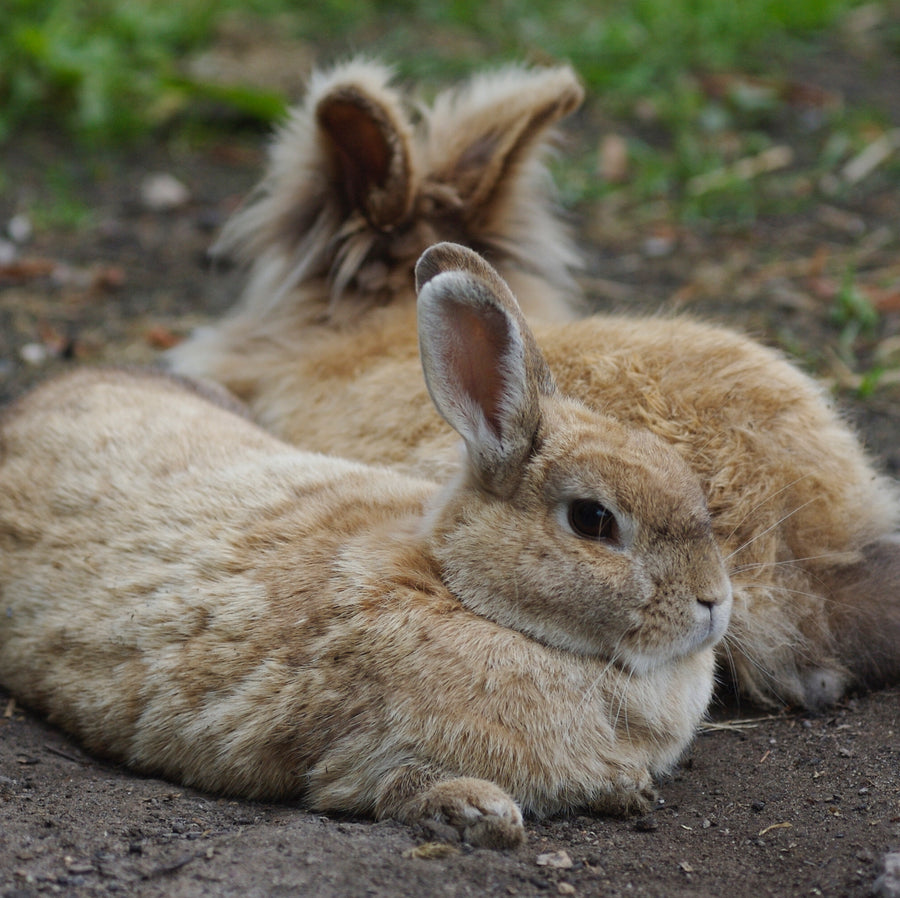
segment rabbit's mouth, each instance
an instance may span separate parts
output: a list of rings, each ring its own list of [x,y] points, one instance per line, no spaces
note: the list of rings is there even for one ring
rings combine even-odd
[[[729,582],[727,602],[705,605],[704,609],[708,615],[706,622],[706,633],[701,642],[701,646],[714,645],[724,637],[730,620],[732,605],[732,590]]]
[[[732,591],[730,581],[726,581],[727,588],[722,596],[713,601],[696,601],[692,621],[688,623],[679,636],[668,641],[667,645],[644,648],[640,646],[641,638],[638,632],[635,647],[623,642],[618,652],[623,666],[636,675],[647,675],[682,658],[711,649],[724,637],[730,621],[732,605]]]

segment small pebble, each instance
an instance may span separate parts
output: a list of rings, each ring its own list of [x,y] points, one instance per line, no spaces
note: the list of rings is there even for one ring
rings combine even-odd
[[[18,254],[17,249],[14,243],[6,239],[0,238],[0,266],[5,265],[11,265],[15,260]]]
[[[157,212],[173,210],[186,205],[190,199],[190,192],[184,184],[172,175],[167,173],[154,173],[146,176],[142,181],[140,191],[141,201],[145,208]]]
[[[7,232],[11,240],[15,243],[20,245],[29,241],[33,233],[33,229],[31,221],[28,216],[23,213],[20,213],[13,216],[10,220],[7,226]]]
[[[669,255],[674,251],[676,244],[674,237],[667,235],[656,235],[647,238],[643,241],[642,248],[644,255],[650,258],[661,258]]]
[[[22,346],[19,351],[21,359],[26,363],[33,366],[38,366],[43,364],[47,361],[48,353],[46,348],[43,344],[37,343],[29,343]]]
[[[563,849],[557,851],[542,854],[537,856],[535,863],[539,866],[544,866],[557,869],[570,869],[574,866],[571,856]]]
[[[84,861],[73,861],[67,864],[67,869],[70,874],[77,875],[83,875],[94,871],[94,867],[90,862]]]

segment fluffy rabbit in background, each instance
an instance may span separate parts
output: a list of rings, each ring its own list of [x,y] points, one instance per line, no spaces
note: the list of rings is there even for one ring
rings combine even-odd
[[[247,400],[255,391],[255,373],[244,383],[247,355],[258,360],[276,343],[286,355],[298,356],[336,328],[357,325],[362,310],[367,311],[367,332],[386,336],[395,330],[415,349],[414,264],[425,248],[444,239],[465,245],[487,256],[510,285],[527,317],[570,319],[580,307],[580,296],[572,272],[582,262],[570,235],[552,207],[552,181],[544,163],[555,135],[553,125],[579,107],[584,93],[571,68],[531,69],[513,66],[486,73],[416,109],[415,122],[406,97],[390,86],[391,70],[374,60],[356,59],[328,71],[313,72],[305,101],[294,110],[272,145],[267,173],[248,202],[226,226],[213,253],[232,253],[251,265],[250,280],[236,309],[218,327],[197,333],[184,355],[176,351],[178,367],[201,369]]]
[[[549,205],[539,162],[546,127],[578,104],[581,93],[569,69],[511,70],[480,76],[460,92],[440,96],[415,131],[406,123],[383,70],[371,63],[352,63],[313,80],[309,98],[279,137],[259,193],[226,229],[222,242],[250,263],[249,284],[234,314],[173,350],[170,361],[176,371],[217,381],[247,403],[255,420],[290,443],[428,476],[449,474],[459,462],[453,438],[434,412],[419,374],[410,260],[424,241],[449,236],[467,243],[495,262],[534,318],[565,317],[566,271],[578,260]],[[836,702],[850,687],[877,686],[900,677],[900,500],[895,483],[879,476],[821,388],[774,352],[732,332],[685,319],[598,317],[535,326],[537,341],[561,390],[625,425],[648,428],[676,449],[699,477],[712,514],[714,531],[732,579],[736,603],[720,666],[744,695],[765,706],[792,704],[814,709]]]
[[[0,680],[15,696],[72,733],[92,751],[191,786],[250,798],[299,799],[316,809],[448,822],[475,844],[509,847],[523,838],[521,810],[541,814],[579,807],[604,813],[646,809],[653,776],[673,764],[691,738],[712,694],[715,646],[728,624],[732,590],[713,534],[701,486],[679,453],[648,432],[594,412],[560,394],[506,284],[475,253],[445,244],[429,251],[419,265],[421,362],[436,407],[463,439],[467,455],[458,474],[442,488],[397,472],[303,452],[273,437],[199,387],[165,375],[84,369],[41,386],[6,410],[0,422]]]

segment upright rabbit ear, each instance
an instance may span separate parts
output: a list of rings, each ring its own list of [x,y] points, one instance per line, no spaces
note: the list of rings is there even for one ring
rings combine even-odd
[[[455,244],[441,243],[424,252],[416,267],[420,349],[427,387],[438,411],[464,439],[474,475],[485,489],[504,497],[516,486],[521,466],[531,452],[540,422],[540,396],[555,392],[552,376],[509,288],[492,267],[473,251]]]
[[[324,275],[332,266],[335,237],[351,212],[360,211],[374,227],[387,228],[405,215],[412,202],[412,178],[411,127],[405,119],[399,96],[390,86],[392,71],[378,61],[356,58],[328,70],[315,70],[311,75],[306,98],[291,113],[274,140],[265,177],[246,204],[227,223],[214,248],[214,253],[233,253],[265,274],[255,294],[272,302],[310,274]]]
[[[341,190],[348,210],[359,210],[375,228],[389,228],[405,216],[412,202],[411,130],[395,94],[387,87],[384,68],[375,64],[358,62],[338,70],[321,92],[315,105],[315,117],[326,145],[333,175]]]
[[[571,67],[562,66],[546,69],[511,67],[476,76],[464,89],[438,95],[429,117],[431,160],[431,173],[435,180],[452,186],[466,210],[475,217],[501,193],[512,189],[522,164],[537,153],[547,136],[548,129],[579,106],[583,98],[583,89]]]

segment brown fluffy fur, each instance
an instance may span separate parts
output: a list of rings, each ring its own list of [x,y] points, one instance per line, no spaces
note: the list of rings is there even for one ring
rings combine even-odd
[[[413,268],[422,251],[439,240],[451,240],[477,249],[510,281],[527,315],[570,317],[578,302],[572,271],[581,259],[563,224],[551,207],[552,184],[543,162],[554,137],[553,125],[579,106],[584,92],[570,68],[530,69],[514,65],[483,74],[411,111],[408,99],[391,86],[392,71],[377,61],[356,59],[330,70],[313,72],[305,101],[293,111],[272,145],[267,173],[244,208],[227,225],[215,249],[251,263],[251,278],[242,303],[227,323],[233,339],[253,339],[263,316],[270,327],[279,317],[306,325],[354,320],[361,308],[414,303]],[[263,340],[277,332],[262,331]]]
[[[535,326],[537,338],[561,387],[593,408],[653,431],[681,451],[707,488],[717,536],[731,567],[736,597],[732,629],[723,648],[724,666],[744,693],[766,706],[790,703],[814,708],[836,701],[850,686],[882,683],[900,676],[900,600],[894,588],[900,561],[895,539],[900,505],[895,484],[878,476],[821,389],[777,354],[734,334],[688,320],[596,317],[578,322]],[[364,191],[348,204],[346,190],[332,180],[332,217],[308,230],[301,246],[284,210],[310,207],[308,180],[293,178],[290,165],[321,171],[336,163],[312,156],[297,142],[302,131],[308,144],[322,142],[321,125],[314,125],[309,110],[352,81],[371,106],[388,110],[396,100],[382,82],[362,84],[339,69],[323,79],[276,148],[264,185],[280,184],[281,213],[257,201],[226,230],[226,243],[241,247],[252,266],[247,290],[235,314],[174,350],[174,369],[220,382],[249,404],[257,421],[296,445],[430,474],[454,466],[453,450],[416,377],[415,314],[407,262],[384,248],[394,231],[367,240],[365,250],[336,256],[329,250],[366,219]],[[520,295],[525,312],[541,318],[541,290],[559,310],[559,273],[572,254],[529,177],[506,177],[503,192],[469,191],[482,198],[475,219],[495,221],[490,246],[472,231],[458,238],[495,259]],[[489,120],[498,122],[494,144],[479,141],[470,126],[501,93],[489,75],[432,109],[434,132],[462,135],[457,143],[485,149],[467,154],[486,171],[505,170],[489,153],[494,147],[521,146],[514,174],[527,169],[549,107],[560,112],[572,102],[552,104],[533,84],[546,76],[556,92],[571,76],[512,72],[499,77],[508,94]],[[443,238],[414,202],[402,229]],[[507,212],[512,208],[531,209],[537,240]],[[395,285],[378,295],[388,304],[374,306],[366,283]],[[468,169],[458,163],[443,183],[450,188]],[[339,287],[341,315],[329,317]],[[533,271],[523,280],[523,260]]]
[[[443,488],[392,471],[299,451],[173,377],[85,370],[48,383],[17,402],[0,420],[0,678],[19,698],[78,736],[93,751],[200,788],[257,798],[298,798],[314,808],[449,822],[472,842],[497,847],[517,844],[523,835],[520,808],[539,815],[581,806],[606,813],[647,808],[652,776],[672,764],[691,737],[712,692],[713,645],[726,628],[732,595],[699,483],[677,453],[647,432],[623,425],[559,394],[505,283],[473,253],[446,246],[431,251],[420,269],[422,359],[436,406],[465,440],[468,462]],[[610,527],[592,536],[569,515],[575,499],[602,510]]]

